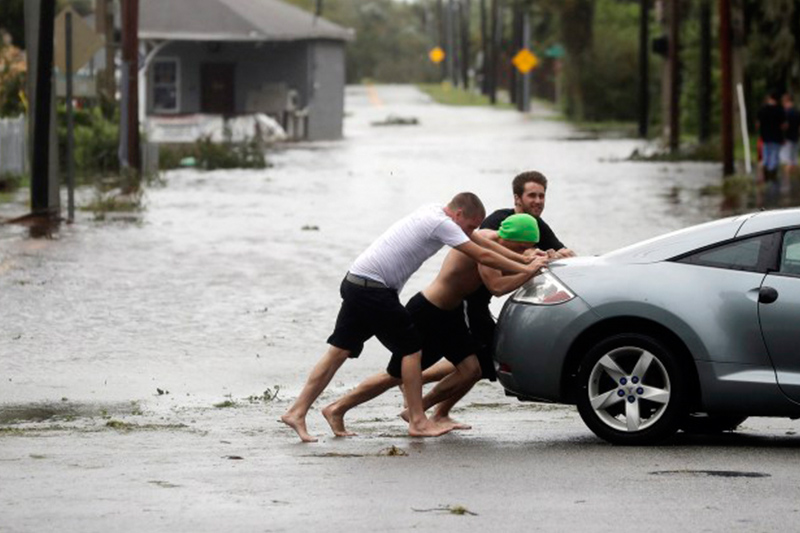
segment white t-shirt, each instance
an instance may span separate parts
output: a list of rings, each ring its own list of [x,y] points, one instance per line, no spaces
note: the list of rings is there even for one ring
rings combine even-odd
[[[432,256],[444,245],[456,247],[470,240],[460,227],[449,217],[445,214],[443,205],[431,204],[422,207],[395,223],[366,249],[355,261],[349,271],[353,274],[386,284],[386,286],[400,291],[412,274],[418,270],[422,263]]]

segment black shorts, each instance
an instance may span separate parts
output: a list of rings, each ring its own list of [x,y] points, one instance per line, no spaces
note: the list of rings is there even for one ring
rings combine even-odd
[[[356,358],[362,352],[365,341],[374,336],[393,354],[409,355],[420,351],[422,345],[421,338],[414,326],[409,312],[401,305],[397,291],[389,288],[375,288],[358,286],[344,279],[341,284],[340,293],[343,300],[337,319],[334,331],[328,339],[328,344],[351,352],[349,357]]]
[[[470,355],[476,354],[477,346],[473,340],[466,323],[463,304],[452,310],[443,310],[430,303],[421,293],[417,293],[406,305],[416,328],[422,338],[422,369],[428,368],[443,357],[455,365],[459,364]],[[401,353],[394,353],[386,371],[392,376],[397,378],[401,377],[401,369],[402,357]]]
[[[477,291],[467,297],[466,302],[468,325],[474,340],[478,346],[477,356],[482,370],[482,378],[497,381],[493,358],[493,346],[494,334],[496,325],[489,308],[491,293],[482,285]]]

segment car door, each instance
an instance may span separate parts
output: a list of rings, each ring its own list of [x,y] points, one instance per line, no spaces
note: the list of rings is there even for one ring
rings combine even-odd
[[[780,234],[775,233],[766,233],[730,241],[701,249],[678,259],[677,262],[692,266],[692,270],[681,274],[686,277],[686,283],[678,282],[671,294],[679,300],[687,300],[689,305],[683,304],[684,315],[698,332],[707,348],[710,361],[725,364],[746,364],[754,367],[773,368],[763,337],[758,316],[758,294],[770,265],[775,265]],[[675,307],[682,305],[676,302]]]
[[[769,355],[774,364],[779,385],[785,394],[796,401],[800,401],[800,228],[785,232],[783,239],[778,269],[769,273],[765,278],[761,288],[759,302],[759,316],[763,335]]]

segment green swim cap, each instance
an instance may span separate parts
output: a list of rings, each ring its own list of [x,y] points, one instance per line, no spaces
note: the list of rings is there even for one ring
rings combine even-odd
[[[534,217],[526,213],[512,215],[506,218],[502,223],[498,232],[499,237],[506,240],[523,242],[538,243],[540,236],[538,223]]]

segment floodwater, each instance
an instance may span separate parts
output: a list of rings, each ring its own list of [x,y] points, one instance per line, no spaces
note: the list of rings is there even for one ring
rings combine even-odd
[[[322,349],[337,312],[339,282],[350,263],[385,227],[423,203],[445,202],[459,191],[475,191],[490,210],[511,205],[510,180],[519,170],[538,169],[551,179],[545,217],[564,243],[582,254],[595,254],[718,216],[712,201],[697,194],[699,189],[718,180],[717,165],[645,163],[623,161],[641,142],[633,140],[578,141],[574,130],[540,110],[528,117],[508,110],[453,108],[435,105],[411,87],[351,88],[348,93],[345,140],[288,147],[270,155],[275,167],[261,171],[168,172],[165,186],[147,190],[145,213],[95,223],[90,213],[80,213],[76,224],[62,227],[55,240],[27,239],[25,227],[0,226],[0,287],[3,329],[0,339],[0,373],[7,381],[0,391],[0,403],[57,400],[63,397],[83,401],[123,401],[148,397],[157,388],[193,395],[250,394],[278,383],[288,395],[297,390],[308,367]],[[423,267],[402,293],[405,300],[433,278],[442,256],[438,256]],[[385,355],[377,345],[351,366],[362,376],[366,367],[382,366]],[[371,126],[390,115],[419,117],[421,126]]]
[[[340,281],[353,259],[386,227],[423,203],[445,202],[461,190],[477,192],[489,210],[511,206],[510,179],[521,170],[538,169],[550,178],[545,218],[564,242],[580,254],[598,254],[665,232],[719,217],[718,201],[698,192],[719,181],[718,165],[628,162],[626,158],[643,143],[627,139],[584,140],[577,131],[538,107],[530,115],[486,108],[451,108],[435,104],[411,86],[349,87],[344,141],[291,145],[270,153],[272,168],[256,171],[169,171],[162,186],[147,189],[144,212],[96,221],[85,211],[49,239],[31,239],[23,226],[0,225],[0,531],[41,530],[58,519],[64,530],[225,530],[291,530],[298,525],[358,529],[392,528],[449,529],[460,527],[448,506],[463,505],[479,514],[463,517],[490,528],[509,502],[526,502],[503,492],[530,450],[539,452],[538,469],[567,483],[554,492],[541,482],[536,490],[561,513],[536,518],[547,527],[582,526],[571,506],[586,503],[595,515],[611,518],[614,501],[592,500],[593,490],[604,491],[601,478],[586,486],[581,472],[558,468],[591,458],[589,469],[613,463],[613,451],[595,439],[569,407],[521,404],[505,397],[496,384],[480,383],[455,415],[476,426],[472,431],[428,441],[406,438],[404,425],[396,416],[402,399],[394,390],[347,417],[360,438],[332,439],[318,410],[309,414],[309,430],[324,437],[319,444],[305,445],[275,420],[298,393],[312,365],[323,352],[338,309]],[[347,362],[319,402],[321,406],[387,364],[387,353],[372,340],[359,360]],[[657,460],[642,450],[622,470],[649,484],[648,470],[685,470],[686,456],[660,451]],[[444,254],[440,252],[411,279],[400,297],[407,299],[433,279]],[[374,126],[391,115],[419,118],[419,126]],[[629,493],[628,505],[642,509],[654,485],[639,499]],[[704,480],[697,492],[712,494],[720,481]],[[25,209],[18,203],[0,207],[4,218]],[[731,510],[748,497],[728,492]],[[411,457],[384,456],[393,445]],[[704,523],[712,530],[721,524],[713,513]],[[699,472],[710,468],[701,457],[692,463]],[[481,478],[496,492],[483,495]],[[424,495],[416,492],[428,479],[432,484]],[[676,496],[684,492],[680,481],[672,481]],[[478,470],[471,470],[483,457],[492,459]],[[523,514],[508,523],[524,527]],[[744,448],[732,462],[748,460]],[[786,510],[775,503],[763,513]],[[704,456],[712,463],[720,459],[711,451]],[[780,461],[766,470],[780,472]]]

